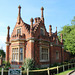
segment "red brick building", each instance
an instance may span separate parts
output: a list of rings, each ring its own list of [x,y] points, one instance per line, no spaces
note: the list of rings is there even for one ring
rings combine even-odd
[[[16,24],[11,35],[11,38],[9,32],[10,31],[10,27],[9,26],[7,27],[8,33],[7,31],[6,46],[6,61],[8,61],[12,64],[22,64],[25,58],[33,58],[35,62],[35,65],[38,66],[49,66],[51,64],[56,63],[60,63],[64,61],[64,50],[63,46],[62,33],[61,36],[61,43],[58,39],[57,32],[57,26],[56,28],[56,32],[54,33],[52,33],[52,28],[51,24],[49,27],[49,31],[48,33],[45,27],[44,17],[43,13],[44,9],[42,6],[41,11],[41,17],[42,18],[38,17],[33,20],[33,18],[30,19],[31,25],[28,24],[23,21],[21,17],[21,8],[19,5],[18,9],[19,7],[19,11]]]

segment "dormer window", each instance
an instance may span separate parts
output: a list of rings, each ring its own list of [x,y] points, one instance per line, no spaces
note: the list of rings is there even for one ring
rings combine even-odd
[[[45,35],[45,31],[44,28],[41,27],[40,29],[40,33],[41,35]]]
[[[21,36],[21,28],[19,29],[17,29],[17,34],[20,34]]]

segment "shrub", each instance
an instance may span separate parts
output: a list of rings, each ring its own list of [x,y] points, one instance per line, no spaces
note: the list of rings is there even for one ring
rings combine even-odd
[[[23,70],[27,70],[27,67],[29,69],[33,69],[34,65],[34,60],[29,58],[26,58],[22,67],[25,69]]]
[[[60,63],[53,63],[55,64],[51,64],[50,67],[55,67],[60,65]]]
[[[8,60],[5,64],[5,67],[10,66],[10,64]]]
[[[24,69],[24,67],[21,67],[22,72]]]
[[[9,70],[10,66],[11,68],[9,61],[8,61],[6,62],[5,63],[5,70]]]
[[[71,63],[75,63],[75,59],[72,59],[68,62]]]

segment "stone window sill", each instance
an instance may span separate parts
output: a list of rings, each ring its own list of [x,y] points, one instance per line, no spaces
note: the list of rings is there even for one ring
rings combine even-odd
[[[40,60],[40,62],[49,62],[49,60]]]

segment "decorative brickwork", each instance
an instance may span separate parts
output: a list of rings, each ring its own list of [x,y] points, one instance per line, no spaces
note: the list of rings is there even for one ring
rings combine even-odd
[[[34,19],[32,18],[30,19],[31,25],[24,23],[24,22],[21,17],[21,6],[17,7],[19,8],[19,11],[16,25],[15,26],[11,35],[11,36],[10,38],[9,31],[10,27],[8,27],[8,31],[6,43],[7,44],[6,47],[6,61],[10,61],[11,64],[22,64],[25,58],[33,58],[35,62],[35,66],[39,66],[38,67],[43,65],[47,66],[45,65],[49,66],[50,64],[57,63],[57,62],[60,63],[64,61],[64,49],[61,47],[63,47],[62,34],[61,37],[61,43],[58,39],[57,32],[57,26],[56,28],[56,32],[54,33],[52,33],[52,27],[50,24],[49,28],[49,32],[46,31],[44,20],[44,9],[42,6],[41,11],[41,18],[39,17],[35,18],[35,23],[33,23]],[[23,53],[23,54],[21,53],[22,51]],[[17,48],[17,53],[16,51]],[[48,58],[48,62],[47,60]],[[59,53],[56,53],[57,52]],[[57,56],[59,57],[56,57]]]

